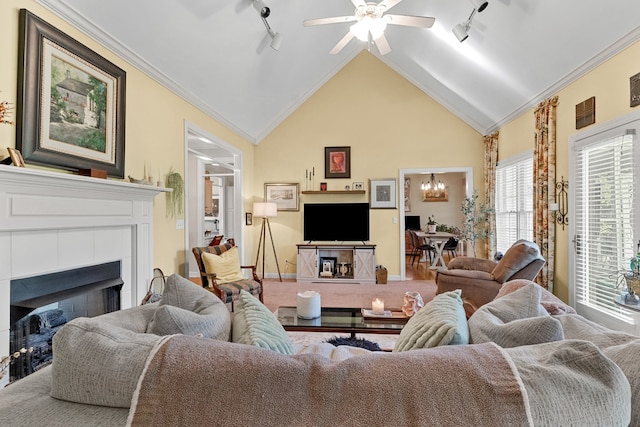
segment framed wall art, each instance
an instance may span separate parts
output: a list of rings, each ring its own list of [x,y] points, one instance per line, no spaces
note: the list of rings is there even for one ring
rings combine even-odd
[[[370,205],[371,209],[395,209],[397,206],[397,201],[396,179],[387,179],[373,180],[370,180]]]
[[[299,211],[299,183],[265,183],[265,202],[269,202],[276,203],[278,211]]]
[[[249,226],[252,225],[253,225],[253,216],[252,212],[246,212],[245,215],[245,225]]]
[[[24,9],[20,9],[18,88],[17,117],[17,147],[28,162],[72,170],[85,169],[95,169],[106,170],[109,176],[123,178],[125,161],[125,86],[126,72],[69,36]]]
[[[325,178],[350,178],[351,176],[350,172],[351,158],[350,147],[346,146],[347,147],[325,147]]]

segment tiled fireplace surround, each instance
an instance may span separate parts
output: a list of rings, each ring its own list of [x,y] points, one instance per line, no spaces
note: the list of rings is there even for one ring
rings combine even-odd
[[[9,354],[9,319],[10,279],[33,276],[112,261],[120,260],[122,268],[121,275],[124,283],[121,293],[121,308],[127,308],[139,304],[147,289],[153,271],[153,198],[164,189],[112,180],[106,180],[53,172],[7,166],[0,166],[0,356]]]

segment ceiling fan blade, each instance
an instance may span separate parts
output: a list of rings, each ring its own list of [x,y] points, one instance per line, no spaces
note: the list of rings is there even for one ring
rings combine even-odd
[[[329,53],[332,54],[336,54],[340,52],[351,40],[354,36],[351,32],[352,31],[348,31],[346,35],[331,49]]]
[[[376,39],[374,39],[374,41],[381,55],[385,55],[391,51],[391,48],[384,34],[383,34]]]
[[[435,18],[431,17],[418,16],[404,15],[395,15],[385,14],[384,17],[387,21],[388,24],[406,26],[414,27],[431,28],[435,22]]]
[[[360,7],[361,6],[366,6],[366,4],[365,0],[351,0],[351,1],[356,8]]]
[[[350,22],[358,20],[355,16],[341,16],[339,17],[331,17],[325,18],[311,19],[303,21],[303,25],[306,27],[309,26],[329,24],[335,23]]]
[[[382,7],[387,11],[402,1],[403,0],[384,0],[378,4],[378,7]]]

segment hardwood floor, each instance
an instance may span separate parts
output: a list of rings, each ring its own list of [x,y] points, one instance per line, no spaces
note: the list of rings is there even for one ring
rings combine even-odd
[[[406,280],[435,280],[436,270],[430,270],[430,262],[419,262],[415,259],[413,265],[411,265],[410,260],[410,256],[406,256]],[[444,258],[445,264],[448,264],[449,260],[451,259],[449,255],[445,253]]]

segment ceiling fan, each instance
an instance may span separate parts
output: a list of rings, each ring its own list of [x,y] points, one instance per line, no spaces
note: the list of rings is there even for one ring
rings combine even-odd
[[[384,34],[387,24],[423,28],[429,28],[433,26],[435,18],[431,17],[404,15],[395,15],[385,13],[403,0],[384,0],[379,3],[369,2],[365,2],[365,0],[350,0],[356,8],[353,16],[343,16],[304,20],[303,26],[309,26],[348,22],[355,22],[347,33],[333,48],[329,53],[332,54],[337,54],[355,37],[362,41],[368,41],[373,40],[377,47],[381,55],[385,55],[392,50]]]

